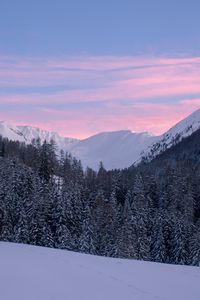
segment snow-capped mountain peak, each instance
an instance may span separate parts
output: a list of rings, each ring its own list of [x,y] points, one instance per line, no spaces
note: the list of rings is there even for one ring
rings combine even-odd
[[[38,139],[39,137],[42,143],[46,140],[47,142],[51,142],[49,141],[54,140],[59,150],[60,149],[64,149],[64,150],[71,145],[77,143],[79,140],[73,138],[63,137],[58,134],[58,133],[45,130],[36,127],[26,126],[18,126],[19,130],[25,138],[29,143],[34,139]]]
[[[109,132],[102,132],[82,140],[77,140],[77,139],[61,137],[58,133],[52,132],[29,126],[16,126],[2,121],[0,124],[0,135],[11,140],[29,143],[34,139],[40,138],[43,143],[45,139],[48,142],[53,139],[56,143],[58,150],[62,149],[71,153],[72,155],[81,160],[84,168],[88,166],[96,170],[97,170],[101,160],[107,169],[128,167],[132,164],[134,160],[138,158],[142,150],[155,141],[156,137],[151,135],[146,132],[139,133],[128,130],[124,130]]]
[[[133,164],[134,159],[137,159],[140,155],[141,151],[156,140],[156,137],[149,134],[145,132],[139,133],[133,132],[129,130],[119,130],[121,131],[105,132],[99,133],[86,139],[80,141],[75,145],[71,149],[72,154],[77,157],[82,161],[84,167],[89,166],[96,170],[98,170],[99,162],[102,161],[106,169],[124,168],[128,167]]]
[[[200,109],[178,123],[161,136],[155,136],[151,135],[147,132],[136,132],[128,130],[124,130],[99,133],[82,140],[63,137],[56,133],[29,126],[17,126],[4,121],[0,122],[0,135],[9,139],[22,142],[29,143],[34,139],[40,138],[41,142],[53,140],[56,142],[57,148],[59,150],[63,149],[65,151],[69,152],[78,159],[81,159],[84,169],[88,166],[96,170],[98,169],[100,161],[102,161],[106,169],[125,168],[130,166],[134,163],[136,165],[143,159],[149,161],[167,149],[181,141],[185,137],[189,136],[194,132],[200,128]]]
[[[19,128],[13,124],[8,123],[5,121],[0,121],[0,133],[2,136],[7,138],[11,140],[23,142],[26,141],[26,140]]]
[[[157,141],[148,147],[148,148],[141,152],[141,156],[139,160],[136,163],[136,164],[141,161],[142,158],[146,161],[150,161],[158,155],[165,151],[167,149],[178,143],[184,138],[188,137],[189,136],[197,130],[200,129],[200,109],[198,110],[194,112],[186,118],[179,122],[165,133],[159,137]]]
[[[31,143],[33,139],[38,139],[39,137],[42,143],[43,143],[45,139],[48,143],[49,142],[53,139],[56,143],[58,149],[65,149],[73,144],[77,143],[77,139],[61,137],[58,133],[49,131],[43,130],[39,128],[28,126],[17,126],[13,124],[5,122],[6,121],[0,121],[0,135],[7,138],[11,140],[17,141],[24,142],[28,144]]]

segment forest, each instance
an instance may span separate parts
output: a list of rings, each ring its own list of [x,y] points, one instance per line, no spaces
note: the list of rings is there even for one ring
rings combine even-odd
[[[199,266],[200,262],[200,156],[199,131],[150,162],[143,161],[139,166],[135,166],[122,170],[107,171],[100,161],[98,173],[90,168],[83,170],[81,162],[73,157],[69,153],[59,152],[54,141],[41,143],[39,139],[34,141],[29,145],[13,141],[0,137],[0,240],[28,244],[37,245],[105,256],[144,260],[174,264],[182,264]]]

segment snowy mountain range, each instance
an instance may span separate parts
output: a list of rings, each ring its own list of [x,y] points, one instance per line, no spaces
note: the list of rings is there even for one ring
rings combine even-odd
[[[82,140],[70,138],[62,137],[58,134],[54,132],[49,132],[41,129],[28,126],[18,126],[2,121],[0,124],[0,135],[9,139],[22,142],[29,143],[34,139],[40,138],[42,143],[45,139],[49,142],[52,138],[56,143],[58,149],[62,149],[71,153],[72,155],[81,160],[84,168],[88,166],[96,170],[98,169],[99,163],[101,160],[107,169],[128,167],[139,157],[142,150],[147,147],[155,141],[158,138],[145,132],[141,133],[132,132],[128,130],[125,130],[113,132],[103,132]]]
[[[200,110],[198,110],[174,126],[161,136],[153,136],[146,132],[139,133],[126,130],[99,133],[88,138],[81,140],[60,136],[59,133],[46,131],[38,128],[27,126],[17,126],[4,121],[0,122],[0,135],[9,139],[22,142],[29,143],[34,139],[40,138],[42,143],[45,139],[49,142],[52,138],[56,142],[58,150],[62,149],[71,153],[72,155],[81,160],[84,168],[88,166],[96,170],[98,170],[99,162],[102,161],[106,169],[121,168],[126,168],[133,164],[138,164],[143,159],[149,161],[167,149],[181,141],[185,137],[189,136],[194,132],[200,128]]]
[[[77,142],[78,140],[71,138],[65,138],[61,137],[58,133],[54,132],[50,132],[39,128],[28,126],[17,126],[13,124],[5,122],[6,121],[0,121],[0,135],[9,139],[10,140],[24,142],[28,144],[34,139],[40,138],[42,143],[46,140],[48,142],[53,139],[56,143],[58,148],[61,149],[65,149],[71,145],[72,144]]]
[[[74,144],[70,150],[72,154],[76,157],[80,158],[82,162],[84,167],[88,165],[89,166],[94,169],[98,169],[99,162],[102,161],[106,169],[123,168],[129,167],[133,162],[133,161],[139,157],[142,150],[157,140],[157,137],[151,135],[145,132],[140,133],[132,132],[128,130],[121,130],[123,131],[109,132],[103,132],[80,141],[76,144]]]

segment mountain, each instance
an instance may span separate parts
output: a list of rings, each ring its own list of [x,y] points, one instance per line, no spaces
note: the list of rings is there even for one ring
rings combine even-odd
[[[103,132],[81,140],[59,136],[59,133],[46,131],[38,128],[27,126],[17,126],[4,122],[0,122],[0,135],[9,139],[27,143],[31,143],[32,139],[40,138],[42,142],[46,139],[48,142],[52,139],[56,142],[58,150],[64,149],[62,150],[69,152],[78,159],[80,159],[85,169],[88,166],[96,170],[98,169],[100,161],[102,161],[106,169],[125,168],[130,167],[133,163],[136,165],[142,161],[150,161],[157,156],[178,143],[184,138],[189,136],[200,128],[200,110],[198,110],[174,126],[161,136],[153,136],[146,132],[137,133],[129,130],[125,130],[109,132]]]
[[[173,146],[177,145],[179,143],[185,138],[190,136],[199,129],[200,129],[200,109],[199,109],[178,123],[158,138],[156,142],[149,146],[146,150],[142,151],[139,160],[134,163],[137,164],[142,160],[147,162],[150,161],[167,150]]]
[[[129,300],[163,300],[186,300],[190,299],[195,300],[199,300],[200,290],[200,273],[198,267],[180,266],[146,262],[124,259],[118,259],[88,255],[62,250],[58,250],[21,244],[5,243],[0,242],[0,287],[2,300],[56,300],[54,299],[64,300],[68,299],[73,300],[95,300],[109,300],[113,299],[118,300],[124,299]]]
[[[84,168],[88,166],[96,170],[98,170],[99,162],[102,161],[106,169],[119,168],[125,168],[130,166],[133,162],[133,161],[138,159],[142,150],[154,142],[158,138],[145,132],[141,133],[132,132],[128,130],[124,130],[113,132],[103,132],[85,139],[81,140],[70,138],[62,137],[58,134],[54,132],[49,132],[38,128],[27,126],[17,126],[4,122],[0,122],[0,135],[9,139],[27,143],[31,143],[32,139],[40,138],[42,142],[47,139],[48,143],[52,139],[57,143],[58,150],[62,149],[71,153],[72,155],[81,160]]]
[[[181,162],[185,162],[186,164],[190,163],[194,163],[192,164],[198,166],[200,162],[200,129],[198,129],[189,136],[185,137],[178,143],[167,149],[163,152],[162,152],[147,164],[144,165],[148,166],[147,165],[151,168],[165,167],[166,163],[169,167],[169,164],[174,166],[180,163]]]
[[[129,167],[133,162],[133,160],[137,159],[140,155],[141,151],[149,145],[153,143],[157,138],[145,132],[141,133],[132,132],[128,130],[120,130],[122,131],[100,133],[80,141],[72,146],[70,150],[73,155],[78,158],[82,161],[84,167],[89,166],[97,171],[99,164],[99,162],[102,161],[106,169],[123,168]]]
[[[9,139],[10,140],[24,142],[26,142],[26,138],[24,137],[22,133],[18,127],[12,124],[1,121],[0,124],[0,134],[1,136]]]
[[[43,143],[45,139],[48,143],[49,142],[52,140],[54,140],[55,141],[58,148],[59,149],[65,149],[70,148],[70,147],[78,142],[78,140],[73,138],[68,138],[60,136],[59,134],[55,132],[51,132],[38,128],[27,126],[17,126],[17,127],[24,137],[27,142],[29,143],[34,139],[40,138]]]
[[[17,126],[13,124],[8,123],[4,121],[0,121],[0,135],[11,140],[16,141],[24,142],[28,144],[34,139],[36,139],[40,138],[43,143],[45,139],[48,143],[52,140],[54,140],[55,141],[58,148],[59,149],[70,149],[70,147],[78,142],[78,140],[77,139],[61,137],[58,133],[54,132],[50,132],[39,128],[28,126]]]

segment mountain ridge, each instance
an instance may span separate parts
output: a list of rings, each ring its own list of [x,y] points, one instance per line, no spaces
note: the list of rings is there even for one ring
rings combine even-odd
[[[170,129],[160,136],[156,142],[148,147],[148,148],[141,152],[141,156],[138,161],[135,162],[136,165],[142,161],[148,162],[150,161],[160,154],[164,152],[168,149],[182,141],[184,137],[185,138],[191,135],[200,128],[200,109],[199,109],[190,114],[190,115],[174,125]]]
[[[84,168],[88,166],[96,170],[98,169],[100,161],[102,161],[106,169],[121,168],[129,167],[133,163],[134,159],[138,157],[143,149],[154,141],[155,141],[156,137],[146,132],[137,133],[130,130],[124,130],[104,132],[98,133],[87,138],[81,140],[70,138],[60,136],[58,133],[46,131],[36,127],[26,126],[18,126],[2,121],[0,123],[0,133],[2,136],[12,140],[29,143],[34,139],[40,138],[42,143],[46,139],[48,143],[52,138],[56,143],[58,150],[63,150],[68,152],[77,158],[81,160]]]
[[[157,156],[178,143],[184,138],[190,135],[200,128],[200,108],[176,124],[163,134],[159,136],[152,135],[147,132],[137,132],[129,130],[125,130],[101,132],[83,139],[77,139],[64,137],[55,132],[52,132],[35,127],[29,126],[18,126],[2,121],[0,123],[0,135],[9,139],[22,142],[29,143],[34,139],[40,138],[41,142],[54,140],[57,146],[58,150],[63,150],[70,153],[82,162],[84,169],[88,166],[96,170],[98,169],[100,161],[102,161],[106,169],[120,169],[127,168],[132,165],[138,165],[141,161],[149,162]]]

